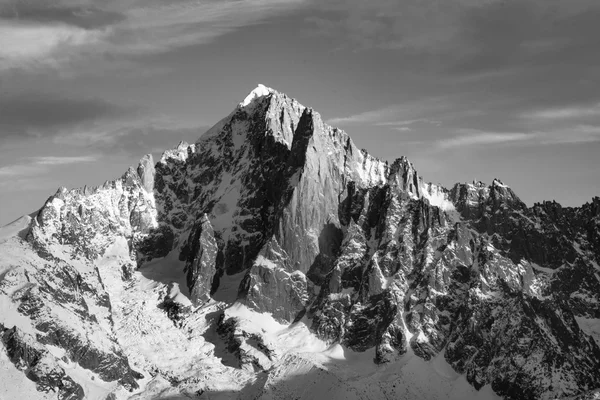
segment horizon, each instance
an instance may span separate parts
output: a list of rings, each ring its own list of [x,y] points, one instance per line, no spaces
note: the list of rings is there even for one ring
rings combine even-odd
[[[149,152],[155,158],[181,141],[193,142],[228,113],[260,82],[319,112],[325,122],[347,132],[358,147],[387,162],[406,155],[424,180],[449,188],[455,183],[498,179],[510,186],[529,208],[536,202],[555,200],[564,206],[581,206],[600,194],[600,89],[600,54],[595,50],[600,43],[600,5],[591,0],[578,0],[565,4],[557,0],[493,1],[454,0],[440,4],[434,0],[351,2],[300,0],[200,1],[182,0],[167,6],[158,1],[102,2],[88,0],[30,1],[0,0],[0,167],[0,227],[37,210],[60,187],[96,186],[117,178]]]

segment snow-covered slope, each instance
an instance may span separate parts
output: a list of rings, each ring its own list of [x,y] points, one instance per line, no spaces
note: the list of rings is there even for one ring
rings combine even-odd
[[[503,182],[458,184],[449,189],[423,181],[410,161],[402,157],[389,164],[357,148],[346,133],[324,123],[318,113],[276,90],[260,85],[228,115],[192,144],[183,143],[165,152],[156,165],[149,155],[119,178],[97,188],[61,189],[37,212],[0,230],[0,327],[4,350],[0,363],[0,378],[14,382],[2,395],[23,390],[41,398],[79,399],[218,398],[461,399],[465,398],[548,399],[564,396],[590,395],[600,386],[600,353],[597,322],[600,316],[600,197],[579,208],[564,208],[551,201],[528,208]]]

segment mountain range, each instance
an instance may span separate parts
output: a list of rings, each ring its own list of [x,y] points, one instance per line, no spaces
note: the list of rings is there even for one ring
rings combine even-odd
[[[600,197],[578,207],[564,207],[551,200],[528,207],[503,181],[459,183],[450,188],[426,182],[405,156],[390,163],[359,149],[345,132],[324,123],[319,113],[282,93],[260,85],[228,115],[191,144],[183,143],[165,152],[156,164],[150,154],[118,178],[98,187],[60,188],[39,210],[0,229],[0,399],[39,399],[317,399],[599,399],[600,391]]]

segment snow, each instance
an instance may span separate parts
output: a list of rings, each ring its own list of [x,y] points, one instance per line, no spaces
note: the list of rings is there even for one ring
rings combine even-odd
[[[173,294],[173,284],[178,283],[177,294],[188,295],[182,282],[185,276],[178,260],[171,254],[162,259],[154,261],[135,273],[129,283],[124,285],[120,276],[120,266],[129,260],[127,241],[123,238],[118,238],[99,261],[98,269],[111,299],[115,329],[118,340],[134,369],[141,371],[147,378],[140,382],[141,389],[137,391],[138,398],[143,399],[172,397],[179,398],[188,380],[192,386],[210,386],[215,390],[224,388],[239,391],[253,376],[222,364],[220,359],[214,355],[215,345],[206,341],[202,336],[210,324],[207,315],[219,311],[219,303],[212,303],[189,316],[182,328],[177,327],[158,306],[165,297]],[[177,390],[170,383],[164,384],[166,378],[174,377],[180,382],[185,382]],[[175,300],[189,305],[189,300],[179,297]]]
[[[165,257],[152,260],[139,269],[140,274],[139,279],[140,290],[149,291],[158,289],[162,285],[173,285],[168,297],[183,305],[191,305],[190,296],[186,281],[186,276],[184,272],[185,262],[178,259],[177,251],[172,251]],[[115,251],[111,249],[105,256],[113,256]]]
[[[494,179],[492,185],[494,186],[506,188],[509,187],[506,185],[501,181],[497,179]]]
[[[557,270],[549,268],[543,267],[533,262],[529,262],[533,269],[549,274],[554,274]]]
[[[477,391],[469,384],[464,377],[454,372],[441,355],[429,362],[418,357],[410,350],[396,361],[388,364],[377,365],[372,362],[375,355],[374,348],[361,353],[351,351],[338,344],[334,344],[325,350],[317,353],[301,353],[289,354],[282,358],[280,362],[273,367],[266,382],[266,389],[260,399],[294,398],[299,399],[326,398],[331,400],[338,399],[368,399],[391,398],[407,399],[482,400],[499,400],[488,385]]]
[[[0,323],[4,325],[7,328],[11,328],[15,326],[26,333],[35,336],[36,332],[29,318],[21,314],[17,310],[17,305],[7,296],[3,294],[0,294]]]
[[[278,266],[275,263],[261,255],[259,255],[256,259],[255,264],[258,265],[265,267],[269,269],[274,269]]]
[[[30,215],[25,215],[10,223],[4,226],[0,227],[0,243],[3,243],[7,241],[11,238],[17,236],[23,237],[27,234],[32,218]]]
[[[364,155],[362,151],[352,152],[355,153],[356,160],[356,164],[348,165],[346,166],[347,170],[346,172],[355,175],[358,182],[359,182],[366,187],[377,185],[382,185],[386,182],[387,170],[387,164],[384,162],[376,158],[369,155]]]
[[[499,399],[488,385],[477,391],[447,363],[442,353],[430,361],[425,361],[414,354],[411,349],[395,362],[379,366],[373,362],[375,355],[374,348],[364,352],[355,352],[337,343],[329,345],[315,336],[308,329],[305,321],[287,326],[280,324],[267,313],[258,313],[237,302],[225,311],[228,316],[237,318],[239,327],[249,333],[260,333],[268,346],[275,349],[280,361],[274,364],[266,379],[265,389],[257,399],[274,399],[290,397],[298,399],[326,398],[332,399],[399,398],[419,398],[452,400],[467,399],[486,400]],[[241,393],[241,397],[253,397],[246,389]]]
[[[265,86],[262,84],[258,84],[258,86],[249,93],[244,100],[240,103],[240,107],[246,107],[256,99],[262,97],[266,96],[274,92],[274,90]]]
[[[106,382],[99,378],[98,375],[88,370],[83,368],[76,363],[59,360],[59,365],[64,369],[66,374],[72,378],[77,383],[81,385],[84,391],[85,397],[86,400],[105,400],[109,394],[118,389],[118,382]],[[124,395],[124,390],[122,389],[123,393]]]
[[[448,196],[441,187],[438,186],[431,183],[426,183],[422,182],[421,185],[421,190],[422,196],[428,200],[432,206],[435,206],[445,211],[454,211],[455,209],[454,205],[448,198]]]
[[[309,352],[310,353],[325,351],[329,346],[323,341],[310,332],[307,325],[308,321],[304,320],[294,324],[289,325],[283,325],[276,320],[268,313],[260,313],[252,310],[240,303],[235,303],[225,311],[226,315],[237,318],[239,322],[238,326],[248,333],[260,333],[267,342],[275,346],[279,353],[286,353],[291,351],[299,353]]]
[[[575,241],[573,241],[572,244],[573,247],[577,253],[581,255],[585,255],[579,244]]]
[[[36,391],[36,384],[27,378],[24,373],[16,368],[9,358],[2,343],[0,341],[0,399],[34,399],[39,400],[56,399],[56,393],[46,393]],[[5,301],[0,301],[1,305]],[[10,384],[5,383],[10,382]]]
[[[435,356],[432,360],[432,365],[437,374],[447,379],[457,379],[460,375],[449,365],[445,359],[444,355],[445,351],[442,351]]]
[[[231,134],[234,151],[239,151],[246,142],[247,138],[246,134],[249,129],[249,125],[248,121],[241,121],[237,120],[232,123],[231,128]]]
[[[18,312],[18,303],[13,302],[10,297],[16,290],[35,285],[40,278],[39,266],[43,266],[46,260],[40,259],[27,243],[17,236],[1,244],[0,253],[0,279],[3,293],[0,293],[0,323],[9,328],[15,326],[26,334],[35,337],[39,334],[30,318]],[[110,351],[114,344],[108,338],[111,333],[110,325],[105,324],[108,311],[97,304],[86,293],[82,293],[91,314],[95,314],[103,329],[98,329],[97,325],[82,324],[82,319],[73,311],[72,304],[46,302],[49,309],[43,311],[61,327],[78,335],[81,340],[89,340],[96,348]],[[48,344],[42,346],[52,355],[71,378],[82,386],[88,399],[103,399],[118,386],[117,382],[104,382],[97,375],[75,363],[65,362],[62,358],[68,353],[62,348]],[[6,359],[4,349],[0,349],[0,379],[10,381],[12,385],[0,385],[0,398],[5,399],[19,398],[14,393],[33,399],[45,399],[46,395],[35,390],[35,384],[27,379],[23,373],[19,371],[18,376],[13,373],[16,369],[11,362]],[[90,275],[96,276],[93,267],[75,258],[71,258],[70,263],[75,266],[85,282],[89,285],[97,284],[97,280],[90,279]],[[64,257],[62,245],[52,245],[52,252],[58,257]],[[50,279],[47,283],[50,286],[57,284]],[[100,293],[102,289],[97,287]]]
[[[186,141],[181,141],[176,148],[170,149],[163,152],[159,161],[161,163],[167,163],[167,160],[171,159],[175,159],[181,161],[186,161],[188,156],[188,150],[190,147],[193,153],[195,150],[195,144],[189,145]]]
[[[593,338],[600,347],[600,319],[596,318],[590,318],[575,316],[575,318],[581,330],[585,333]]]
[[[195,308],[190,302],[183,262],[178,259],[178,248],[163,258],[153,260],[134,272],[131,279],[123,281],[120,267],[133,264],[126,238],[133,234],[128,219],[119,213],[118,203],[125,191],[120,180],[109,190],[101,190],[81,202],[87,213],[102,204],[113,204],[106,209],[112,219],[123,222],[117,235],[106,237],[100,234],[91,239],[96,248],[108,248],[94,264],[85,264],[76,258],[69,261],[81,274],[92,273],[95,265],[111,301],[112,311],[109,315],[100,305],[90,304],[89,312],[97,316],[105,331],[113,330],[105,323],[110,315],[114,323],[114,336],[135,369],[146,375],[133,397],[140,399],[165,398],[191,398],[201,389],[206,391],[200,398],[293,398],[361,399],[372,398],[497,399],[488,385],[478,392],[448,364],[442,352],[428,362],[417,356],[409,348],[406,354],[385,365],[374,364],[375,349],[357,353],[337,343],[324,342],[309,330],[311,321],[305,319],[290,325],[280,323],[271,314],[257,312],[237,301],[239,286],[246,273],[220,277],[219,290],[207,304]],[[190,151],[213,149],[216,155],[224,153],[208,140],[214,135],[222,133],[225,124],[230,124],[234,151],[239,162],[233,166],[224,164],[213,184],[202,188],[216,204],[210,212],[211,224],[226,243],[232,235],[247,235],[236,225],[242,218],[238,214],[240,200],[246,197],[243,175],[248,148],[245,144],[248,121],[231,121],[231,114],[210,129],[197,146],[183,142],[175,149],[165,152],[159,162],[164,163],[173,158],[185,163]],[[319,168],[319,179],[325,166],[336,169],[332,179],[344,182],[350,178],[366,188],[387,183],[388,167],[386,163],[358,150],[347,152],[344,148],[349,139],[342,131],[319,127],[318,131],[332,138],[323,144],[321,159],[313,160]],[[268,366],[268,371],[259,373],[229,366],[228,362],[236,356],[226,351],[226,342],[215,332],[215,322],[222,315],[236,319],[236,335],[256,334],[273,353],[269,360],[260,363]],[[62,361],[61,365],[73,379],[81,384],[90,399],[103,399],[114,391],[119,399],[130,397],[114,382],[104,382],[91,372],[75,364]],[[412,176],[419,180],[417,188],[409,178],[409,196],[414,199],[420,195],[457,222],[460,218],[444,187],[422,181],[406,159]],[[514,283],[527,271],[530,285],[535,293],[538,284],[532,269],[550,274],[556,271],[533,264],[516,268],[498,263],[483,268],[482,282],[493,284],[498,278]],[[106,332],[92,332],[66,307],[55,305],[53,314],[101,347],[108,346]],[[7,294],[0,296],[0,321],[10,326],[15,325],[34,335],[30,320],[18,313]],[[396,244],[402,238],[407,246],[415,247],[409,232],[412,227],[397,216],[385,236]],[[273,89],[259,84],[233,112],[249,114],[260,99],[273,93]],[[367,250],[377,266],[377,236],[373,227],[368,244],[362,239],[343,242],[357,254]],[[0,229],[0,244],[13,240],[29,226],[32,218],[25,217]],[[168,298],[183,306],[184,319],[172,321],[160,305]],[[437,251],[431,242],[424,251],[428,268],[435,268],[441,258],[452,254]],[[469,187],[468,203],[477,204],[478,195],[487,195],[490,189],[479,182]],[[598,341],[599,320],[578,318],[578,324]],[[373,277],[382,289],[401,286],[392,277],[384,277],[378,266]],[[12,269],[0,262],[0,278],[14,274],[16,286],[28,284],[18,274],[18,267]],[[187,174],[181,183],[190,195],[197,184],[187,165]],[[57,244],[50,244],[51,252],[67,259],[73,249]],[[391,199],[390,215],[402,208],[407,197]],[[14,375],[4,357],[0,361],[2,379]],[[402,324],[407,342],[413,337],[404,320],[404,312],[400,311],[397,322]],[[307,228],[304,233],[318,249],[318,230]],[[39,393],[29,394],[31,382],[25,381],[22,391],[24,398],[40,398]],[[255,263],[271,269],[277,266],[271,261],[259,255]],[[56,197],[50,204],[59,215],[65,203]],[[479,296],[501,296],[484,285],[485,295],[477,288],[474,293]],[[66,351],[54,346],[45,347],[59,359]],[[414,338],[418,343],[429,340],[420,329]],[[154,199],[149,197],[148,204],[156,226],[156,210],[152,211]],[[334,296],[353,296],[355,291],[349,288]],[[304,176],[299,172],[291,179],[295,186]],[[326,200],[325,191],[317,191],[314,198]],[[0,398],[17,396],[6,394],[0,386]],[[327,174],[323,186],[332,185]],[[494,179],[493,186],[507,187]],[[443,291],[431,290],[431,294],[444,295]],[[431,319],[424,319],[423,324],[432,325]],[[499,254],[490,244],[488,250]],[[354,156],[346,163],[347,153]],[[545,274],[539,274],[538,279],[548,278]]]
[[[213,294],[213,299],[219,302],[226,304],[233,304],[237,299],[239,287],[242,280],[246,274],[245,272],[241,272],[234,275],[227,275],[225,274],[220,278],[218,291]]]

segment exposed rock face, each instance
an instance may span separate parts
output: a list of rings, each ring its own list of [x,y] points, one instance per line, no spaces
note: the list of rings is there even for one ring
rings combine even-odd
[[[76,261],[69,262],[41,251],[36,259],[27,258],[26,248],[12,248],[2,254],[9,260],[16,261],[22,264],[13,266],[3,274],[3,278],[0,282],[0,295],[3,302],[12,302],[17,312],[25,318],[35,332],[34,336],[30,333],[26,335],[13,330],[12,336],[18,337],[29,345],[43,350],[45,345],[60,349],[65,359],[93,372],[106,381],[119,381],[125,388],[132,389],[139,387],[136,381],[141,375],[132,369],[114,337],[109,298],[103,287],[95,268]]]
[[[35,382],[37,389],[41,392],[57,392],[58,399],[63,400],[79,400],[84,398],[84,393],[83,388],[72,380],[58,364],[55,357],[36,342],[35,338],[21,332],[15,328],[10,329],[4,328],[0,323],[0,331],[2,331],[1,339],[6,349],[11,361],[20,369],[25,371],[28,378]],[[4,384],[9,384],[9,382],[4,382]]]
[[[263,248],[252,267],[248,271],[240,286],[240,291],[245,294],[241,301],[256,310],[269,312],[276,318],[289,322],[301,317],[307,305],[312,289],[308,287],[309,281],[304,274],[292,268],[289,264],[287,255],[284,250],[280,248],[276,240],[272,239]]]
[[[112,241],[115,235],[124,236],[132,243],[132,251],[139,240],[157,227],[155,202],[152,190],[148,191],[145,185],[151,185],[153,172],[151,156],[145,156],[137,170],[130,168],[120,179],[106,183],[100,187],[69,190],[61,188],[47,200],[34,219],[28,239],[39,247],[43,248],[54,243],[73,246],[77,253],[91,260],[98,258]]]
[[[196,304],[207,302],[210,298],[211,290],[213,281],[216,271],[215,267],[218,248],[210,222],[205,214],[190,235],[193,238],[189,255],[186,265],[188,287],[190,288],[192,301]]]
[[[143,158],[137,169],[130,168],[122,178],[96,189],[62,190],[49,199],[33,221],[27,242],[57,267],[44,272],[36,268],[36,283],[5,294],[18,304],[20,313],[35,321],[39,343],[65,348],[70,358],[104,378],[134,388],[136,375],[113,339],[110,304],[94,264],[118,238],[128,241],[131,265],[142,267],[164,258],[185,261],[185,275],[193,306],[208,307],[227,292],[232,301],[287,324],[302,321],[321,339],[360,352],[375,348],[375,363],[391,363],[410,352],[427,361],[441,356],[477,390],[489,384],[496,393],[509,399],[534,399],[582,395],[600,387],[600,348],[582,329],[577,318],[600,318],[600,197],[579,208],[562,207],[553,201],[527,207],[504,182],[457,184],[449,190],[424,181],[404,156],[388,164],[357,148],[346,133],[324,123],[319,114],[285,95],[262,86],[193,144],[183,143],[166,152],[154,167],[151,157]],[[244,371],[262,373],[277,364],[278,354],[260,334],[246,329],[237,317],[223,313],[216,319],[217,332]],[[48,302],[58,302],[92,328],[103,324],[103,346],[78,334],[60,318],[49,321]],[[160,305],[179,328],[197,315],[180,312],[180,304],[169,298]],[[94,321],[88,302],[106,308],[106,321]],[[122,285],[130,284],[132,268],[122,265]],[[46,282],[62,281],[65,289],[46,290]],[[4,276],[0,282],[0,290],[11,281]],[[91,269],[87,275],[80,273],[84,265]]]

